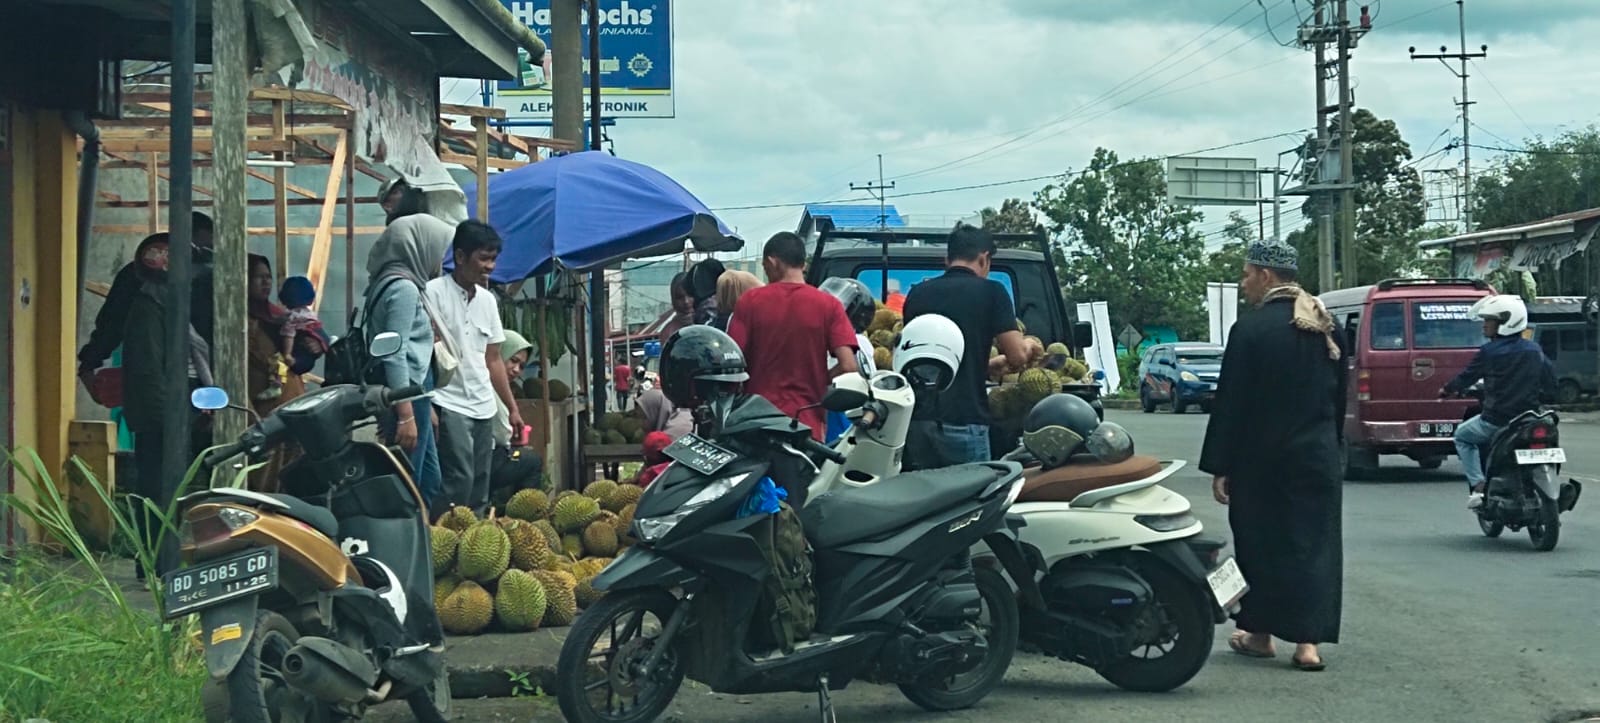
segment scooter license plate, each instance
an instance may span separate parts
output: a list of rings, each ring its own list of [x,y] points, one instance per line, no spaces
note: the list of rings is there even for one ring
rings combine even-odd
[[[1207,575],[1208,583],[1219,606],[1224,609],[1231,608],[1248,591],[1249,587],[1243,575],[1234,558],[1230,557]]]
[[[1515,450],[1515,457],[1518,465],[1553,464],[1563,464],[1567,462],[1563,448],[1546,448],[1544,449],[1521,449]]]
[[[168,573],[163,579],[165,594],[165,618],[170,619],[187,615],[232,599],[276,588],[278,584],[278,556],[276,547],[255,548],[231,557],[210,560]]]

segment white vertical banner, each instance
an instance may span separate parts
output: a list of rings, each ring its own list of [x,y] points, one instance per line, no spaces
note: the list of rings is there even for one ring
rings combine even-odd
[[[1102,302],[1078,303],[1077,308],[1078,320],[1091,323],[1093,335],[1093,343],[1085,352],[1085,361],[1091,370],[1103,372],[1105,377],[1104,391],[1112,391],[1120,388],[1120,376],[1116,353],[1116,341],[1112,334],[1107,304]]]
[[[1209,341],[1214,344],[1225,345],[1229,331],[1237,319],[1239,289],[1237,283],[1226,283],[1208,282],[1206,295],[1209,321]]]

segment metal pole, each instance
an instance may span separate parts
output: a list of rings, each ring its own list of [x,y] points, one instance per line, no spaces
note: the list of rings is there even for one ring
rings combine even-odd
[[[1334,275],[1334,247],[1328,210],[1329,201],[1327,192],[1317,192],[1312,195],[1311,200],[1318,215],[1318,279],[1320,292],[1335,289]],[[1325,110],[1327,103],[1324,70],[1326,63],[1325,43],[1319,36],[1315,43],[1314,59],[1315,63],[1315,94],[1317,110],[1317,133],[1316,137],[1317,175],[1323,176],[1322,167],[1329,144],[1329,135]],[[1315,0],[1314,13],[1315,27],[1320,31],[1324,22],[1325,0]]]
[[[1469,111],[1471,103],[1469,99],[1467,63],[1468,58],[1465,42],[1464,0],[1457,0],[1458,10],[1458,18],[1462,56],[1460,60],[1461,67],[1460,74],[1462,89],[1461,105],[1462,111],[1463,145],[1463,195],[1462,212],[1464,232],[1469,233],[1473,231],[1471,204],[1472,181],[1471,177],[1470,142],[1470,124]]]
[[[162,459],[160,484],[147,486],[145,490],[158,491],[156,502],[164,511],[175,496],[192,458],[191,442],[192,416],[188,395],[189,386],[188,363],[191,346],[189,337],[191,280],[194,101],[195,24],[195,0],[171,0],[172,57],[169,204],[169,268],[164,347],[166,363],[165,384],[170,392],[164,401],[162,420]],[[176,530],[163,527],[157,565],[158,574],[175,568],[178,564]]]
[[[606,362],[603,352],[608,334],[607,326],[609,318],[603,267],[590,272],[590,312],[592,387],[591,391],[594,402],[594,414],[603,414],[606,409],[607,390],[606,377]],[[588,28],[590,116],[589,121],[589,149],[598,152],[601,148],[602,123],[600,48],[599,13],[598,0],[588,0],[587,22]]]
[[[1273,205],[1274,209],[1273,220],[1273,237],[1280,243],[1284,241],[1281,232],[1280,216],[1281,198],[1281,178],[1282,170],[1281,165],[1273,168],[1273,174],[1274,182]]]
[[[553,53],[551,78],[553,110],[552,137],[567,140],[582,145],[583,119],[582,70],[583,52],[582,41],[581,0],[551,0],[551,42],[547,52]]]
[[[1359,284],[1359,256],[1355,240],[1355,215],[1353,157],[1354,152],[1352,106],[1349,65],[1351,48],[1351,36],[1348,18],[1348,0],[1338,0],[1338,44],[1341,186],[1339,207],[1340,213],[1341,286],[1352,287]]]

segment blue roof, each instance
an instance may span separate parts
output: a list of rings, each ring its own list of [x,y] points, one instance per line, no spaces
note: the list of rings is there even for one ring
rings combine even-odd
[[[807,204],[804,212],[811,217],[829,217],[837,228],[875,228],[879,226],[880,207],[876,204]],[[892,227],[904,227],[905,223],[893,205],[883,206],[882,215],[886,217],[881,225]]]

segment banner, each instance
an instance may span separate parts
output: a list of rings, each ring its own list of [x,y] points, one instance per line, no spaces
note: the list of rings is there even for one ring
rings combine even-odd
[[[602,118],[674,118],[671,0],[590,0],[599,5],[600,59]],[[509,81],[498,81],[494,105],[505,110],[509,119],[551,119],[554,111],[549,84],[554,52],[547,52],[542,66],[532,66],[525,50],[519,50],[519,78]],[[501,0],[516,20],[528,26],[553,51],[549,0]],[[585,119],[590,114],[587,6],[583,12]]]
[[[1237,283],[1227,283],[1207,282],[1207,308],[1210,321],[1209,334],[1209,341],[1214,344],[1225,346],[1228,335],[1237,319],[1239,304],[1239,288]]]
[[[1109,393],[1120,389],[1120,374],[1116,351],[1116,342],[1112,334],[1106,302],[1077,303],[1077,316],[1080,321],[1087,321],[1091,324],[1093,332],[1093,345],[1084,350],[1086,362],[1091,370],[1104,372],[1105,379],[1102,388],[1102,392]]]

